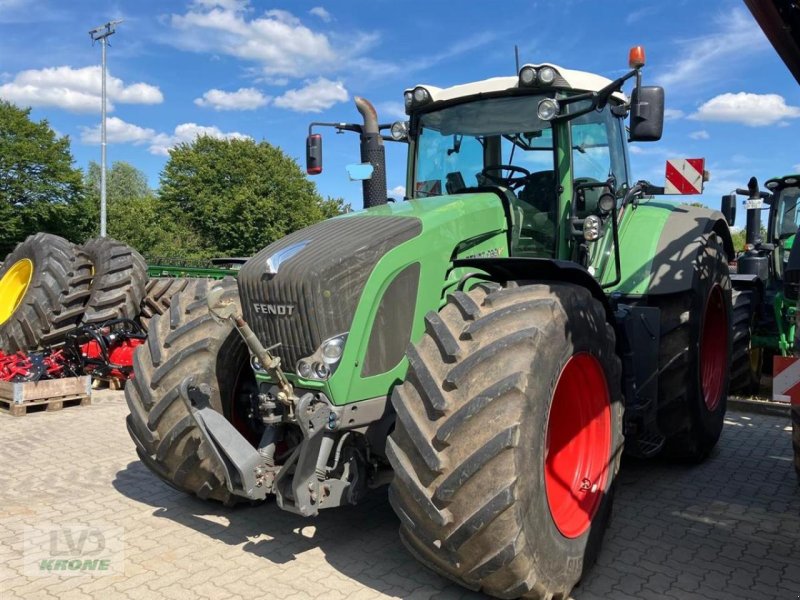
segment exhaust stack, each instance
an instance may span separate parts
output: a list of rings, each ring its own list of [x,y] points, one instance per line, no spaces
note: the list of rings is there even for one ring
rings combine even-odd
[[[373,167],[372,177],[362,182],[364,209],[387,204],[387,190],[385,160],[385,151],[382,138],[380,133],[376,109],[368,100],[357,95],[354,99],[357,109],[364,119],[364,124],[360,139],[361,163],[371,163]]]

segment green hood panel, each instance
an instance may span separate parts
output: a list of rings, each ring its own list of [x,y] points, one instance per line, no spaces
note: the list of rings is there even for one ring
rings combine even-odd
[[[410,335],[408,341],[418,342],[424,331],[424,314],[441,307],[448,289],[455,285],[462,273],[452,268],[452,258],[484,253],[508,257],[507,226],[505,211],[499,196],[491,193],[477,193],[468,195],[444,196],[393,203],[336,217],[331,221],[350,220],[375,220],[376,225],[389,217],[406,217],[421,224],[421,231],[401,243],[385,245],[389,249],[376,262],[365,282],[352,318],[349,334],[339,366],[327,382],[304,380],[291,373],[287,374],[296,386],[303,388],[320,389],[338,405],[385,395],[405,374],[408,362],[402,357],[386,372],[368,376],[361,376],[374,370],[364,368],[374,322],[379,317],[380,327]],[[386,311],[385,290],[400,297],[398,285],[410,286],[409,273],[417,279],[415,304],[412,310]],[[397,277],[402,274],[401,282],[389,289]],[[348,264],[347,256],[342,256],[343,263]],[[407,294],[402,294],[402,302],[406,302]],[[372,335],[373,351],[376,343]],[[336,252],[335,244],[330,252]]]

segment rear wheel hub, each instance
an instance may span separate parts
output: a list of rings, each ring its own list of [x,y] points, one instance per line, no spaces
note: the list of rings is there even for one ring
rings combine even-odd
[[[27,292],[34,271],[33,262],[28,259],[22,259],[13,264],[0,280],[0,324],[4,323],[13,315]]]
[[[587,531],[603,497],[611,461],[611,437],[612,433],[610,397],[604,372],[598,360],[586,352],[573,355],[562,369],[553,397],[547,428],[545,467],[545,481],[547,500],[554,523],[563,536],[574,539]]]

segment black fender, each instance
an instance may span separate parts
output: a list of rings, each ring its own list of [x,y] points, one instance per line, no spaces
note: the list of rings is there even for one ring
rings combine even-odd
[[[453,266],[479,269],[487,274],[490,279],[500,282],[511,281],[556,281],[570,283],[584,287],[604,306],[609,323],[614,323],[614,313],[609,304],[608,298],[595,278],[582,266],[574,262],[552,259],[514,257],[510,258],[489,257],[491,258],[471,258],[457,259],[453,261]]]
[[[647,295],[662,295],[684,292],[691,289],[692,278],[686,276],[694,271],[698,251],[704,242],[704,237],[709,234],[716,234],[720,239],[728,261],[734,260],[735,254],[731,233],[727,223],[721,212],[699,207],[681,205],[673,208],[661,232],[653,261],[651,283]]]

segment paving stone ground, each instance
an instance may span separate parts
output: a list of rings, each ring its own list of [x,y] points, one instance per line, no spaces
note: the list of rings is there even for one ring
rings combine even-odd
[[[436,599],[483,598],[456,586],[422,568],[403,549],[396,533],[398,525],[382,491],[374,494],[359,507],[332,510],[307,520],[282,512],[274,504],[233,510],[192,499],[164,485],[140,464],[124,426],[126,407],[120,393],[107,393],[92,406],[14,418],[0,414],[0,600],[107,598],[226,599],[387,598]],[[574,593],[575,600],[616,599],[800,599],[800,492],[791,466],[789,418],[730,411],[721,443],[712,458],[701,466],[626,462],[620,477],[614,517],[596,566]],[[23,540],[26,530],[47,524],[122,527],[124,546],[124,574],[100,576],[26,575]]]

